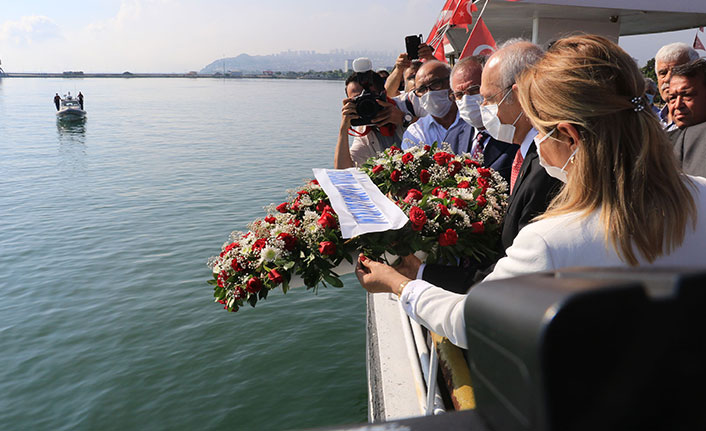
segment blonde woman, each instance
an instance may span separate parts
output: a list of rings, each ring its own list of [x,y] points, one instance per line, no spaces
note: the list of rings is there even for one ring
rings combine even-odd
[[[523,110],[539,133],[535,139],[542,164],[549,174],[566,183],[543,216],[520,231],[507,253],[485,280],[499,279],[540,271],[549,271],[572,266],[614,267],[659,266],[706,267],[703,250],[706,245],[706,178],[686,176],[678,170],[667,136],[643,98],[644,80],[632,58],[614,43],[600,36],[576,36],[557,41],[539,62],[519,79],[516,85]],[[459,346],[466,347],[463,314],[464,295],[454,294],[420,280],[411,280],[393,268],[361,257],[356,271],[362,286],[371,292],[393,292],[399,295],[407,313],[418,322],[443,335]]]

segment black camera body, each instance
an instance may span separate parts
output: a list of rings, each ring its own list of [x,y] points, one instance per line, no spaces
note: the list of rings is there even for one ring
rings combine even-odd
[[[366,89],[359,95],[353,99],[356,107],[356,113],[360,118],[350,120],[352,126],[357,126],[374,124],[373,120],[384,108],[376,102],[381,99]]]

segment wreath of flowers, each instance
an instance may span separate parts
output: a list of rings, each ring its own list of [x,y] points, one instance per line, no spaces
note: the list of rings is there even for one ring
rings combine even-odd
[[[326,194],[316,180],[309,181],[301,189],[289,191],[288,201],[266,207],[267,215],[250,223],[247,232],[233,232],[218,255],[208,260],[213,273],[214,298],[229,311],[236,311],[246,303],[254,307],[258,300],[266,298],[269,291],[280,286],[285,294],[294,275],[299,276],[307,288],[317,289],[319,285],[344,286],[334,269],[345,260],[353,264],[352,255],[359,250],[372,259],[383,259],[386,253],[400,256],[420,251],[428,253],[427,262],[457,264],[459,257],[469,257],[478,261],[495,256],[502,222],[507,207],[508,185],[497,172],[482,167],[481,161],[473,159],[467,154],[453,155],[445,145],[441,149],[436,144],[403,151],[394,146],[367,161],[362,168],[376,185],[408,215],[410,222],[401,229],[367,234],[346,240],[341,237],[337,216]]]

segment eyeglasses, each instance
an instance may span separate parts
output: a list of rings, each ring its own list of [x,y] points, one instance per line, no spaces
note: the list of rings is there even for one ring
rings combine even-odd
[[[416,96],[420,97],[424,95],[428,91],[436,91],[444,89],[446,83],[448,84],[449,77],[448,76],[441,78],[435,79],[429,82],[429,84],[421,86],[412,90]]]
[[[453,97],[457,100],[461,100],[465,94],[471,96],[479,94],[480,86],[478,85],[473,85],[464,90],[464,91],[453,92]]]
[[[491,98],[486,98],[484,97],[481,104],[484,105],[492,104],[491,100],[495,100],[495,99],[498,95],[511,89],[513,85],[510,85],[510,86],[503,89],[494,94]],[[502,103],[507,95],[507,93],[503,98],[501,102],[498,103],[498,104]]]

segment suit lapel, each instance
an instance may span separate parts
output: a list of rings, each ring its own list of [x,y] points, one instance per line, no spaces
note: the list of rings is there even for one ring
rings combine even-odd
[[[491,138],[485,146],[483,151],[484,159],[484,165],[487,167],[491,166],[504,152],[506,148],[506,145],[501,145],[503,144]]]

